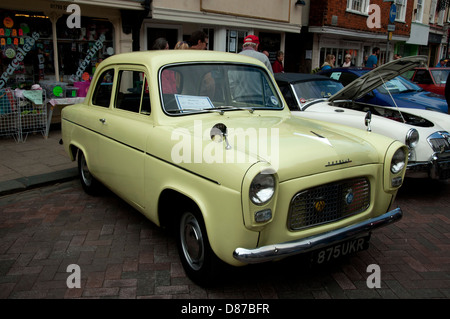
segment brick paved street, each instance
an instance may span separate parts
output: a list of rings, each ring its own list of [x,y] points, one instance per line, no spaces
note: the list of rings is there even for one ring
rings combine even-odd
[[[404,217],[400,222],[381,229],[373,234],[370,248],[340,262],[312,269],[307,266],[301,258],[296,257],[278,262],[235,269],[224,275],[225,283],[213,288],[203,289],[192,283],[185,275],[179,260],[174,239],[151,223],[116,196],[108,192],[98,197],[92,197],[84,193],[77,180],[0,197],[0,298],[38,299],[51,298],[167,298],[182,299],[186,298],[207,299],[287,299],[291,298],[328,299],[378,298],[383,299],[437,298],[450,299],[450,182],[435,182],[408,180],[397,197],[396,204],[404,210]],[[78,264],[81,270],[81,288],[68,289],[66,281],[70,273],[66,271],[69,264]],[[370,274],[367,270],[369,264],[379,264],[381,272],[381,288],[367,288],[367,279]]]

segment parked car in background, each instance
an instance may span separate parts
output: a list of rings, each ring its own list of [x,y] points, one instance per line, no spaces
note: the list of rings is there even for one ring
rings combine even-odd
[[[412,81],[425,90],[431,92],[444,96],[445,96],[445,87],[448,76],[450,72],[450,68],[435,67],[423,68],[416,68],[413,70],[404,73],[402,76]]]
[[[365,91],[364,95],[359,94],[357,101],[375,105],[405,108],[423,109],[445,113],[448,113],[448,106],[444,96],[434,93],[426,91],[416,84],[399,75],[384,83],[381,80],[378,87],[374,87],[369,91]],[[324,75],[339,81],[345,86],[354,80],[366,74],[372,70],[371,68],[353,67],[335,68],[318,72],[317,74]]]
[[[407,63],[412,68],[425,58],[416,57],[412,58],[407,57],[378,67],[376,71],[365,74],[363,78],[359,78],[339,91],[340,84],[328,77],[306,74],[275,74],[275,78],[288,105],[293,114],[300,117],[321,120],[339,124],[349,125],[356,128],[365,129],[369,126],[371,131],[385,135],[405,143],[409,149],[409,157],[406,176],[439,179],[450,179],[450,115],[427,110],[385,107],[360,102],[356,102],[358,96],[378,85],[377,81],[382,82],[380,75],[387,82],[405,68]],[[369,114],[370,122],[366,121],[367,114]]]
[[[271,74],[261,62],[251,57],[230,53],[189,50],[135,52],[113,55],[99,64],[83,103],[65,107],[62,111],[62,137],[64,148],[72,160],[77,160],[81,183],[86,192],[94,193],[100,184],[105,185],[157,225],[174,230],[181,262],[188,276],[198,284],[211,284],[221,273],[221,264],[238,266],[283,258],[296,254],[312,254],[313,261],[320,263],[366,248],[370,232],[377,228],[399,220],[402,215],[401,209],[390,207],[403,180],[406,169],[408,148],[402,143],[391,138],[346,126],[295,117],[290,113]]]

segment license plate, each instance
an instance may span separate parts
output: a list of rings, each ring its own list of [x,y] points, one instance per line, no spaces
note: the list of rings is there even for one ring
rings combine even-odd
[[[315,264],[323,264],[342,257],[347,256],[356,252],[368,249],[370,239],[370,235],[365,236],[356,238],[335,244],[316,251],[312,253],[312,262]]]

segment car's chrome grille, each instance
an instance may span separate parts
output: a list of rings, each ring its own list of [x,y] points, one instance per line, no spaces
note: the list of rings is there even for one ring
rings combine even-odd
[[[348,179],[324,185],[299,192],[292,199],[290,204],[287,224],[290,230],[298,230],[314,226],[339,220],[365,211],[370,206],[370,184],[367,178],[362,177],[360,178]]]
[[[430,139],[429,137],[429,142],[434,152],[440,152],[438,153],[445,151],[450,151],[450,145],[449,140],[443,137],[444,136],[437,137],[437,134],[434,134]]]

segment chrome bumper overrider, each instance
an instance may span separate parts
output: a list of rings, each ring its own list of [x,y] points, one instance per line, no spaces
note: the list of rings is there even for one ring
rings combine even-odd
[[[359,234],[368,233],[375,229],[391,224],[401,219],[403,214],[400,208],[395,209],[375,218],[363,221],[357,224],[338,229],[322,234],[305,238],[299,240],[270,245],[265,246],[253,249],[237,248],[233,254],[234,258],[245,263],[258,263],[309,252],[318,249],[358,236]]]
[[[424,162],[412,162],[408,163],[406,174],[406,177],[428,177],[432,179],[450,179],[450,152],[440,154],[436,153],[435,152],[432,156],[430,161]]]

